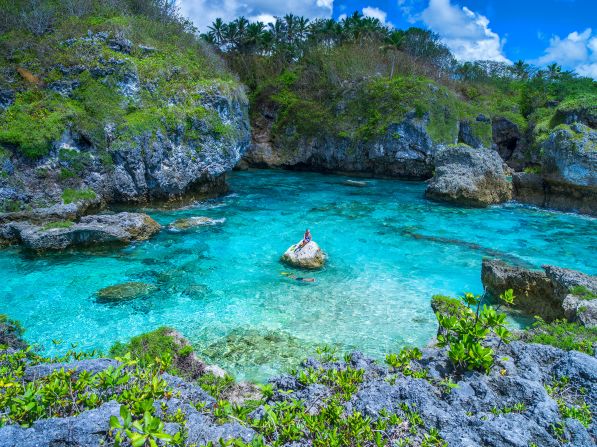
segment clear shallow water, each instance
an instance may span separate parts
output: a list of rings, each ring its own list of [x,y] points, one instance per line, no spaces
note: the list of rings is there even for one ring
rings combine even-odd
[[[536,267],[547,262],[592,273],[597,272],[597,219],[512,205],[483,209],[462,209],[429,202],[423,198],[424,184],[387,180],[369,180],[365,189],[342,185],[345,177],[303,173],[252,171],[232,174],[230,195],[174,211],[145,210],[164,226],[182,217],[201,216],[227,220],[220,225],[173,232],[165,230],[152,240],[124,248],[34,257],[14,249],[0,250],[0,310],[25,324],[27,340],[41,344],[49,355],[65,351],[75,342],[79,349],[109,349],[113,342],[169,324],[185,334],[205,358],[230,370],[240,378],[261,379],[289,367],[324,343],[380,357],[405,345],[425,345],[437,330],[429,302],[433,293],[458,294],[467,291],[481,292],[480,272],[482,256],[500,254]],[[300,239],[306,226],[311,228],[314,238],[330,256],[325,270],[301,275],[316,277],[316,284],[297,283],[280,274],[290,270],[277,261],[286,248]],[[97,302],[96,293],[103,287],[136,280],[156,286],[149,296],[113,305]],[[54,346],[52,339],[64,341]]]

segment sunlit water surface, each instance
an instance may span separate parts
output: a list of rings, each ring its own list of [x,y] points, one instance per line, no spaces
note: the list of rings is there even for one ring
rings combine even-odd
[[[105,352],[116,341],[166,325],[174,327],[189,338],[203,357],[233,372],[238,378],[261,379],[289,368],[321,344],[335,345],[341,350],[358,349],[378,358],[405,345],[425,345],[436,331],[435,318],[429,306],[431,295],[481,291],[480,272],[482,257],[502,255],[515,262],[537,266],[549,263],[594,273],[597,269],[597,220],[511,204],[484,209],[462,209],[429,202],[423,198],[425,184],[387,180],[367,180],[368,187],[344,186],[345,177],[303,173],[251,171],[231,175],[230,194],[176,211],[145,210],[164,226],[182,217],[203,216],[226,220],[223,224],[175,232],[164,230],[150,241],[99,252],[76,252],[37,257],[12,249],[0,250],[0,310],[25,324],[27,340],[41,344],[46,354],[59,354],[77,342],[77,349],[99,349]],[[290,244],[298,241],[307,226],[329,257],[325,270],[298,274],[317,278],[314,284],[299,283],[280,274],[291,270],[279,264],[279,257]],[[126,282],[144,282],[156,287],[148,296],[114,304],[98,302],[96,293],[100,288]]]

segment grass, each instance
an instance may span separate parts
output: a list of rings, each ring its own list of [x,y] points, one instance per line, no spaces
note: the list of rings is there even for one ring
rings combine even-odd
[[[78,190],[70,188],[63,189],[62,199],[64,204],[68,204],[84,200],[92,200],[97,197],[96,193],[92,190],[87,188]]]
[[[568,351],[573,350],[581,351],[590,355],[594,355],[597,344],[597,328],[586,327],[576,323],[571,323],[564,320],[558,320],[548,323],[538,317],[536,321],[528,331],[523,332],[521,337],[524,341],[549,345]]]
[[[50,222],[44,225],[41,229],[45,231],[53,229],[64,229],[72,227],[74,224],[74,222],[65,220],[64,221],[60,221]]]
[[[579,297],[580,298],[586,300],[590,300],[597,299],[597,294],[594,292],[583,286],[574,286],[568,291],[572,294]]]

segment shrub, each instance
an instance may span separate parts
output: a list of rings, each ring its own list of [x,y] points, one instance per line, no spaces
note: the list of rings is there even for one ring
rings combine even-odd
[[[494,352],[492,348],[482,345],[486,338],[493,334],[499,338],[500,342],[508,342],[511,335],[505,324],[506,315],[498,312],[491,306],[485,305],[481,306],[483,296],[466,293],[461,299],[467,310],[457,310],[455,315],[446,315],[436,311],[436,315],[440,327],[437,339],[440,347],[448,346],[448,355],[457,369],[481,370],[488,372],[494,362]],[[514,300],[513,290],[509,289],[500,296],[500,301],[510,306]],[[456,307],[455,303],[451,302],[451,306]]]

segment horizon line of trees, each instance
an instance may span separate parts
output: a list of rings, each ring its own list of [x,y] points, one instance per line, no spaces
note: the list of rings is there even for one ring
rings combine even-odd
[[[377,19],[363,15],[357,11],[352,14],[339,21],[332,19],[311,19],[291,14],[275,18],[274,22],[250,21],[242,16],[229,22],[224,22],[221,18],[217,18],[200,37],[224,54],[249,55],[269,57],[280,57],[289,63],[298,61],[311,49],[315,47],[331,48],[348,43],[376,43],[388,55],[391,62],[390,77],[394,76],[397,52],[408,54],[416,62],[431,65],[437,69],[440,77],[447,76],[452,79],[473,82],[485,82],[493,80],[513,80],[528,81],[534,78],[550,81],[580,77],[575,72],[563,69],[561,65],[554,63],[543,68],[531,65],[523,60],[519,60],[511,64],[486,60],[460,62],[456,59],[437,33],[418,27],[411,27],[405,30],[390,28]]]

